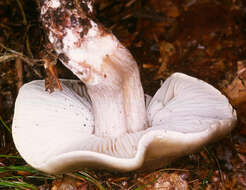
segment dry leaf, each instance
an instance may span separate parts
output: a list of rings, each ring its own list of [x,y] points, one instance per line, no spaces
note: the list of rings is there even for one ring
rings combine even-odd
[[[237,107],[238,106],[246,102],[246,76],[246,70],[245,61],[238,61],[237,66],[238,64],[238,72],[237,76],[235,76],[234,80],[229,85],[222,89],[229,98],[230,99],[232,104]]]

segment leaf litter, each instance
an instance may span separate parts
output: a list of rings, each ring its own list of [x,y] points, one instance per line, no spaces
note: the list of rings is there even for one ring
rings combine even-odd
[[[39,21],[38,0],[9,0],[0,2],[0,140],[0,188],[53,190],[72,189],[80,190],[95,189],[171,189],[183,190],[190,189],[223,189],[241,190],[246,188],[246,68],[246,23],[245,19],[246,13],[246,3],[242,0],[170,0],[163,1],[155,0],[146,1],[142,0],[111,1],[107,0],[101,0],[97,2],[98,19],[115,34],[132,53],[138,62],[145,92],[151,95],[157,90],[161,82],[174,72],[182,72],[199,78],[215,86],[228,97],[233,106],[237,109],[238,117],[237,128],[228,136],[215,143],[208,145],[198,152],[188,155],[173,162],[164,168],[154,171],[140,171],[128,173],[115,173],[107,171],[85,170],[75,173],[56,176],[47,175],[30,168],[19,156],[13,144],[9,128],[12,122],[15,99],[19,88],[22,84],[32,80],[50,78],[43,66],[44,62],[42,54],[47,40]],[[75,78],[59,61],[56,65],[57,74],[62,78]]]

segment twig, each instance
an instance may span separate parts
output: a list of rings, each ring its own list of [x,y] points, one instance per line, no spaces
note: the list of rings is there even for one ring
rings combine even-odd
[[[0,22],[0,27],[4,28],[8,30],[11,30],[11,28],[5,24],[1,23]]]
[[[125,6],[125,7],[129,7],[136,2],[136,0],[132,0],[128,2],[127,2]]]
[[[133,188],[137,189],[134,187],[137,187],[137,184],[134,184],[130,186],[127,190],[132,190]]]
[[[116,185],[114,186],[121,188],[119,189],[123,189],[125,188],[121,185],[114,182],[111,182],[111,184]]]
[[[23,24],[26,25],[27,25],[27,21],[26,17],[23,6],[22,5],[20,1],[21,0],[16,0],[17,3],[20,9],[23,19]]]
[[[27,32],[29,30],[29,26],[27,26],[27,22],[26,16],[24,10],[24,9],[20,1],[21,0],[16,0],[20,9],[23,19],[23,24],[28,27],[26,27]],[[30,47],[29,38],[27,34],[26,36],[26,42],[25,40],[26,44],[26,47],[28,54],[32,59],[33,57],[33,55]]]
[[[19,56],[15,54],[6,54],[0,57],[0,63],[6,61],[10,61],[15,59],[17,59],[15,58]]]
[[[33,55],[31,50],[30,43],[28,35],[26,37],[26,47],[28,54],[32,59],[33,57]]]
[[[21,53],[11,49],[7,47],[1,43],[0,42],[0,47],[1,47],[9,52],[13,53],[17,58],[18,56],[25,62],[31,66],[35,66],[33,65],[38,62],[42,62],[44,60],[40,59],[31,59]]]
[[[12,53],[17,57],[19,58],[26,63],[32,67],[36,64],[34,63],[43,62],[43,59],[33,59],[26,56],[21,53],[11,49],[5,46],[1,43],[0,42],[0,47],[1,47],[7,51]],[[39,77],[42,78],[42,76],[40,72],[39,72],[35,69],[33,69],[35,74]],[[0,62],[1,64],[1,60]]]
[[[31,50],[30,42],[28,34],[29,28],[30,30],[30,26],[29,24],[26,28],[26,36],[25,34],[26,38],[26,41],[25,39],[27,52],[29,56],[29,57],[33,58],[33,54]]]
[[[20,88],[23,84],[23,65],[21,60],[18,56],[15,62],[15,64],[17,75],[18,80],[17,83],[17,90],[19,91]]]
[[[200,184],[199,179],[193,179],[195,180],[188,181],[188,184],[194,183],[198,181]]]
[[[16,51],[9,48],[4,45],[5,44],[0,43],[0,46],[4,49],[12,53],[20,56],[25,56],[21,53]]]

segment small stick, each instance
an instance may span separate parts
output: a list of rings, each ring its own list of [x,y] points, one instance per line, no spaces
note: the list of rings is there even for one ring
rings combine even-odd
[[[0,42],[0,47],[1,47],[9,52],[13,53],[16,57],[19,57],[25,62],[31,66],[35,66],[33,65],[37,62],[41,62],[43,60],[37,59],[31,59],[21,53],[11,49],[7,47],[1,43]],[[4,59],[3,57],[0,58]]]
[[[136,0],[132,0],[130,1],[127,3],[126,3],[125,7],[129,7],[136,2]]]
[[[20,9],[23,19],[23,24],[26,25],[27,25],[27,21],[26,17],[23,6],[22,5],[20,1],[21,0],[16,0],[17,3]]]
[[[21,53],[11,49],[5,46],[1,43],[0,42],[0,47],[1,47],[7,51],[13,53],[16,57],[20,57],[19,58],[30,66],[33,67],[35,64],[36,63],[45,61],[42,59],[33,59],[26,56]],[[42,76],[38,71],[34,69],[35,74],[39,77],[42,78]],[[3,59],[3,62],[5,58],[3,57],[0,57],[0,61],[1,63],[1,58]],[[7,59],[8,60],[10,60],[15,57],[12,56],[11,59]]]
[[[33,57],[33,55],[31,50],[30,43],[28,35],[26,37],[26,47],[28,54],[32,59]]]
[[[26,28],[26,36],[25,34],[26,41],[25,39],[26,45],[27,53],[29,57],[33,58],[34,57],[32,52],[31,49],[30,42],[28,34],[29,28],[30,30],[30,26],[29,24]]]
[[[0,57],[0,63],[5,61],[9,61],[13,60],[17,57],[19,56],[15,54],[6,54]]]
[[[17,90],[18,92],[20,88],[23,84],[23,67],[22,60],[18,57],[17,56],[15,63],[16,70],[17,74]]]

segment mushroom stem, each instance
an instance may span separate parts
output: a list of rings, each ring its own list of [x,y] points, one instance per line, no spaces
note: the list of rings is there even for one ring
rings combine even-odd
[[[134,59],[130,53],[115,37],[112,33],[107,30],[100,24],[93,21],[93,9],[91,0],[68,1],[64,0],[44,0],[41,5],[41,19],[46,30],[50,41],[57,53],[59,58],[65,66],[71,70],[76,76],[86,84],[91,99],[95,121],[95,134],[99,136],[108,136],[115,137],[127,133],[139,131],[145,129],[147,124],[147,120],[143,89],[141,85],[139,73],[137,65]]]
[[[113,68],[115,73],[111,75],[107,81],[94,86],[88,86],[88,92],[92,101],[92,105],[94,114],[95,122],[95,134],[99,136],[118,136],[122,134],[127,133],[139,131],[145,129],[147,124],[146,117],[146,111],[144,99],[144,95],[142,87],[139,78],[139,74],[137,66],[134,61],[130,69],[126,70],[121,68]],[[115,65],[110,61],[107,57],[109,65]]]

